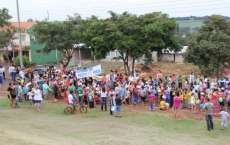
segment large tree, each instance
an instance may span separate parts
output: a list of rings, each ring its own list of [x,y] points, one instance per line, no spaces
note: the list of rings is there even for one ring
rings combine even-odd
[[[151,57],[151,51],[160,51],[164,48],[168,48],[170,49],[177,50],[177,44],[176,37],[174,37],[176,25],[175,19],[170,19],[166,14],[158,13],[152,13],[144,15],[138,16],[126,12],[119,14],[110,11],[111,18],[103,19],[99,19],[94,16],[88,19],[81,19],[79,15],[74,15],[74,17],[69,17],[68,21],[62,22],[41,22],[36,25],[34,29],[37,39],[47,45],[46,51],[47,50],[57,49],[63,52],[67,61],[67,65],[72,55],[73,48],[71,44],[78,43],[84,43],[86,47],[90,48],[96,58],[101,58],[105,57],[106,53],[113,50],[118,50],[120,54],[120,58],[123,60],[125,72],[129,75],[134,74],[135,62],[136,60],[144,55]]]
[[[152,51],[157,51],[160,53],[162,49],[167,48],[177,51],[179,49],[177,40],[175,36],[176,22],[174,19],[170,19],[167,15],[159,12],[151,13],[139,16],[133,15],[126,12],[121,14],[117,14],[113,12],[110,12],[111,18],[110,16],[111,25],[115,25],[114,29],[113,34],[112,42],[114,42],[111,48],[116,49],[120,52],[122,61],[123,59],[125,71],[129,74],[134,74],[135,64],[136,60],[144,55],[151,58]],[[130,62],[129,58],[131,58],[131,70],[130,67]]]
[[[74,17],[76,18],[71,17],[71,20],[69,20],[61,22],[58,21],[52,22],[45,21],[37,23],[33,29],[33,31],[37,40],[45,44],[45,48],[43,50],[46,52],[57,49],[58,50],[63,53],[64,57],[61,63],[66,67],[69,63],[72,57],[74,48],[73,45],[74,44],[78,44],[79,42],[80,44],[79,39],[76,34],[78,29],[78,24],[79,26],[81,17]],[[76,20],[79,19],[79,21]]]
[[[187,61],[196,64],[194,65],[198,65],[203,72],[208,75],[216,75],[218,78],[220,75],[220,73],[224,67],[229,67],[230,65],[230,22],[226,21],[224,17],[218,15],[214,15],[209,17],[204,26],[200,29],[198,33],[194,34],[190,39],[189,49],[187,50],[186,57]]]
[[[93,55],[96,59],[104,58],[106,54],[110,49],[108,45],[109,43],[107,35],[108,34],[108,30],[106,29],[107,25],[107,23],[106,21],[102,19],[98,19],[96,16],[92,16],[91,18],[84,20],[81,21],[81,26],[80,33],[81,37],[80,38],[81,42],[85,44],[86,46],[86,47],[90,48]]]

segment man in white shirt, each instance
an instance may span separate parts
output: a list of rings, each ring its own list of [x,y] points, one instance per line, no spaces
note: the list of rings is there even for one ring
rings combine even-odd
[[[16,77],[16,68],[12,65],[11,65],[8,70],[9,73],[11,77],[12,82],[13,81],[15,81]]]

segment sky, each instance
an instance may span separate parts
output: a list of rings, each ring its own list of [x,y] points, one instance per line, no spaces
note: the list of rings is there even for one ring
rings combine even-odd
[[[115,12],[120,13],[127,11],[131,13],[139,15],[156,11],[161,11],[168,14],[171,17],[196,16],[203,16],[215,14],[230,16],[230,0],[19,0],[20,14],[21,20],[24,21],[30,19],[39,20],[43,20],[49,17],[49,20],[65,20],[67,17],[67,15],[72,15],[76,13],[80,14],[84,19],[93,15],[103,18],[109,17],[108,11],[111,10]],[[0,8],[8,8],[12,17],[12,21],[17,21],[16,0],[0,0]]]

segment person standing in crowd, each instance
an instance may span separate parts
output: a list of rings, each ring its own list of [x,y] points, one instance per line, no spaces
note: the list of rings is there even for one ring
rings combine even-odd
[[[84,104],[84,98],[83,93],[83,89],[82,85],[79,85],[77,88],[78,99],[80,106],[83,106]]]
[[[16,80],[16,69],[14,65],[12,63],[11,67],[10,65],[8,70],[10,77],[11,75],[11,80],[14,81]]]
[[[208,131],[210,131],[214,129],[213,118],[213,104],[211,103],[209,98],[207,98],[207,102],[204,104],[204,108],[206,111],[205,118]]]
[[[132,91],[132,103],[135,105],[137,105],[139,101],[139,94],[138,90],[139,90],[136,84],[135,84],[131,91]]]
[[[23,69],[21,68],[19,71],[19,77],[24,80],[25,78],[25,73]]]
[[[10,95],[8,97],[11,101],[11,106],[12,108],[16,108],[17,107],[16,96],[16,90],[15,85],[12,81],[12,83],[9,83],[9,85],[8,89],[7,89]]]
[[[109,87],[113,89],[115,88],[115,83],[116,81],[115,80],[116,76],[113,70],[111,70],[109,76]]]
[[[68,96],[68,105],[72,106],[75,111],[75,101],[73,100],[75,100],[73,95],[73,91],[71,90],[70,89]]]
[[[109,103],[110,111],[110,115],[114,115],[113,114],[115,110],[116,103],[115,100],[116,96],[113,90],[112,89],[108,91],[110,92],[108,93],[109,97]]]
[[[2,66],[0,66],[0,89],[3,84],[4,80],[4,71]]]
[[[34,105],[36,110],[39,112],[41,111],[41,104],[43,99],[42,96],[42,91],[40,90],[38,85],[37,85],[33,93],[34,93],[34,102],[35,104]]]
[[[52,85],[53,85],[53,89],[52,87],[54,98],[54,102],[56,102],[58,98],[59,94],[58,85],[56,80],[55,80]]]
[[[3,65],[2,68],[1,68],[3,72],[3,76],[4,80],[6,80],[5,69],[5,67]]]
[[[116,105],[115,109],[116,115],[117,117],[121,117],[121,113],[120,115],[121,109],[122,101],[119,95],[117,93],[116,96],[115,101]]]
[[[226,129],[228,125],[229,115],[229,114],[225,109],[221,109],[221,110],[219,114],[221,117],[221,125],[222,129]]]
[[[44,82],[44,84],[42,86],[43,97],[46,99],[48,99],[48,96],[50,88],[49,87],[47,82]]]
[[[119,97],[120,96],[122,100],[124,100],[126,95],[126,89],[124,85],[122,84],[120,84],[119,86],[118,93]]]
[[[176,95],[176,97],[174,97],[173,107],[174,111],[174,115],[176,119],[177,118],[177,114],[179,109],[180,109],[181,105],[181,98],[179,92],[177,92]]]
[[[89,108],[94,108],[94,93],[91,87],[89,87],[88,99],[89,103]]]
[[[149,106],[148,106],[150,111],[156,110],[155,109],[155,104],[156,96],[156,92],[154,88],[151,88],[148,93],[148,100]]]
[[[22,102],[22,97],[23,93],[21,84],[19,83],[21,82],[16,82],[16,99],[18,102]]]
[[[101,100],[101,111],[104,111],[102,110],[107,111],[107,93],[104,87],[103,87],[100,94]]]

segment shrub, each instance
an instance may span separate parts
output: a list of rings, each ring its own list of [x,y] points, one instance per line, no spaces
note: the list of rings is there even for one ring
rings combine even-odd
[[[23,61],[24,67],[27,67],[31,65],[30,60],[29,62],[29,57],[27,56],[23,56]],[[19,65],[18,66],[20,65],[20,60],[19,56],[17,56],[14,61],[15,65]]]

